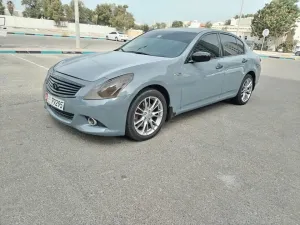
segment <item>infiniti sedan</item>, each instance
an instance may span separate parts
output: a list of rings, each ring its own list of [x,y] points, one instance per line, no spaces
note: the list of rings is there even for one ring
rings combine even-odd
[[[258,83],[261,71],[261,64],[259,56],[252,52],[246,44],[238,37],[230,33],[208,29],[178,28],[155,30],[146,33],[126,43],[122,46],[112,51],[75,57],[63,60],[49,69],[43,87],[45,108],[53,118],[82,132],[95,135],[110,136],[121,136],[125,135],[134,140],[139,141],[147,140],[153,137],[159,132],[166,121],[179,114],[220,101],[228,99],[239,105],[243,105],[248,102],[255,87]]]

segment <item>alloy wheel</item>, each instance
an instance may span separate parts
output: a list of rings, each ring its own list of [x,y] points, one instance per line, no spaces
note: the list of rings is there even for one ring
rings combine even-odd
[[[152,96],[150,96],[141,101],[138,105],[135,111],[134,116],[134,127],[137,133],[143,136],[147,136],[150,135],[156,131],[159,127],[162,122],[163,116],[164,114],[163,105],[160,99],[156,97]]]
[[[242,88],[241,95],[241,99],[243,102],[247,102],[250,98],[252,93],[253,87],[253,82],[251,78],[247,78],[244,82]]]

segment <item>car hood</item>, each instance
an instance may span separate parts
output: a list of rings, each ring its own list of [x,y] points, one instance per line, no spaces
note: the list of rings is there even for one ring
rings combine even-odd
[[[112,52],[107,52],[88,55],[83,55],[75,57],[70,58],[62,61],[55,66],[55,71],[80,79],[87,81],[95,81],[101,78],[106,77],[110,77],[111,74],[118,73],[118,71],[122,72],[126,71],[126,73],[135,72],[129,69],[134,69],[133,67],[139,66],[151,63],[159,62],[163,60],[168,60],[168,58],[159,57],[143,55],[138,54],[115,51],[110,51]],[[116,75],[122,75],[121,73]]]

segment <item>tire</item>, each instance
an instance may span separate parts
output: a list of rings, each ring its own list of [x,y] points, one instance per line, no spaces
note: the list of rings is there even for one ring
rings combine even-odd
[[[233,98],[233,102],[238,105],[243,105],[248,104],[246,103],[250,100],[254,87],[254,82],[253,77],[249,74],[247,74],[244,78],[242,82],[237,95]],[[245,90],[244,87],[245,85],[249,87]],[[247,96],[246,98],[244,94],[248,95]],[[250,84],[249,82],[251,82],[251,86]],[[248,81],[248,85],[247,83]]]
[[[108,36],[106,36],[106,40],[108,40]]]
[[[135,141],[145,141],[150,139],[157,135],[166,121],[167,113],[167,105],[166,100],[162,93],[154,89],[147,89],[139,94],[132,102],[129,108],[127,116],[126,127],[126,136]],[[147,102],[147,107],[145,107],[145,99]],[[152,110],[150,108],[156,103]],[[153,116],[154,113],[158,116]]]
[[[299,51],[295,53],[296,56],[300,56],[300,51]]]
[[[118,37],[115,37],[115,41],[118,41]]]

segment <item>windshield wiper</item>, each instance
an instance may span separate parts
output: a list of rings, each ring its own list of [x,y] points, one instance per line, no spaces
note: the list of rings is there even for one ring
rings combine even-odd
[[[136,51],[126,51],[122,50],[125,52],[137,54],[145,55],[149,55],[150,54],[142,52]]]

